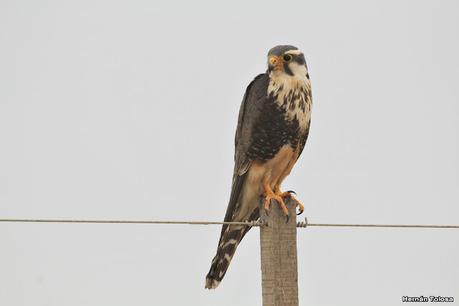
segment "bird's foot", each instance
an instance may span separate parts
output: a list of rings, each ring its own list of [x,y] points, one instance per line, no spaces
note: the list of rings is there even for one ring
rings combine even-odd
[[[283,192],[278,195],[285,201],[292,200],[295,204],[298,209],[298,211],[297,215],[299,215],[303,213],[304,211],[304,205],[293,195],[297,195],[296,194],[294,191],[288,190],[290,191]]]
[[[275,202],[277,202],[280,207],[286,218],[286,222],[290,221],[289,220],[289,213],[284,201],[284,200],[281,195],[276,194],[272,191],[268,191],[264,196],[263,205],[265,211],[268,216],[269,212],[271,200],[275,200]]]

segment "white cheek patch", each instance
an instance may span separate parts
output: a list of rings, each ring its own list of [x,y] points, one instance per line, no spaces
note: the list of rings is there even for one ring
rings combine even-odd
[[[299,65],[299,64],[295,62],[291,62],[288,66],[294,75],[295,78],[300,79],[306,79],[307,70],[305,65]]]

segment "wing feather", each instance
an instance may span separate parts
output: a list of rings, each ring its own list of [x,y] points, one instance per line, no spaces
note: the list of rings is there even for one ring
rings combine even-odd
[[[250,167],[252,161],[247,155],[251,140],[251,135],[254,124],[256,120],[261,113],[261,109],[266,98],[269,81],[269,78],[267,74],[260,74],[248,85],[240,107],[235,138],[235,153],[234,157],[235,161],[230,199],[225,216],[225,221],[231,221],[238,208],[237,206],[242,189],[243,188],[247,172]],[[223,233],[227,226],[222,226],[222,233]]]

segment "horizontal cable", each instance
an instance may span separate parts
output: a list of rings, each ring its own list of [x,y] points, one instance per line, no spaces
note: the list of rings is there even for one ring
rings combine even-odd
[[[260,221],[231,222],[209,221],[169,221],[147,220],[96,220],[74,219],[0,219],[0,222],[7,223],[78,223],[101,224],[159,224],[166,225],[164,224],[175,225],[220,225],[224,224],[231,225],[254,226],[260,226],[264,224]],[[297,222],[297,227],[303,228],[310,227],[342,227],[365,228],[421,228],[454,229],[459,229],[459,225],[444,225],[422,224],[355,224],[333,223],[309,223],[306,217],[304,221]]]
[[[145,220],[94,220],[72,219],[0,219],[0,222],[23,223],[84,223],[107,224],[149,224],[190,225],[223,225],[221,224],[236,225],[259,226],[258,221],[252,221],[230,222],[208,221],[167,221]]]

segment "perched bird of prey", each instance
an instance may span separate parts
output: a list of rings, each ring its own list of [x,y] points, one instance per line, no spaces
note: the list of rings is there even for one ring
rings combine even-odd
[[[300,213],[305,209],[298,200],[292,196],[290,191],[282,192],[280,188],[283,180],[288,176],[304,148],[309,132],[312,102],[310,78],[303,53],[294,46],[286,45],[279,45],[268,51],[268,72],[258,75],[247,87],[240,109],[235,139],[235,163],[230,198],[224,221],[251,221],[259,219],[259,202],[263,200],[263,208],[268,210],[271,200],[275,200],[288,218],[288,212],[284,201],[289,198],[295,201]],[[225,274],[238,245],[246,233],[250,230],[250,226],[240,225],[223,225],[216,255],[213,259],[210,270],[207,274],[205,288],[214,289],[218,286]]]

